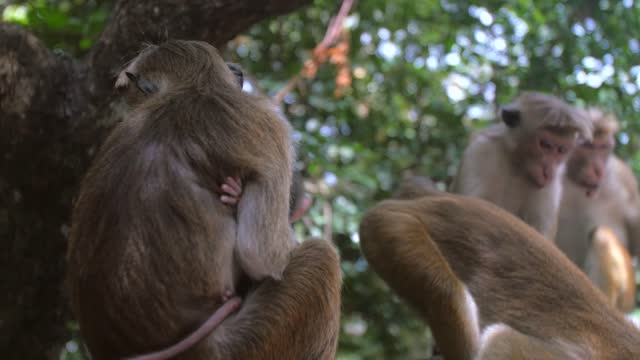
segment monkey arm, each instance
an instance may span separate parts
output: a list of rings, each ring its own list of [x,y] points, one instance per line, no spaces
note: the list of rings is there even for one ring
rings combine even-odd
[[[238,205],[236,251],[242,269],[254,280],[260,280],[269,277],[280,279],[287,263],[289,254],[295,242],[288,220],[288,199],[289,185],[284,183],[283,179],[262,178],[252,182],[248,182]]]
[[[473,307],[466,301],[468,297],[463,283],[458,279],[435,243],[427,232],[424,225],[417,217],[406,211],[404,204],[410,203],[403,201],[386,201],[366,213],[360,225],[360,236],[362,252],[371,266],[385,281],[396,292],[417,310],[430,327],[438,345],[445,358],[458,359],[469,359],[477,350],[479,339],[477,320],[473,315]]]
[[[340,273],[339,258],[335,250],[329,243],[319,240],[307,240],[292,251],[290,260],[280,281],[268,278],[263,281],[254,292],[249,295],[238,313],[224,322],[220,328],[216,330],[209,344],[214,348],[215,359],[334,359],[339,329],[340,307]]]
[[[288,123],[271,111],[271,104],[249,95],[240,94],[243,107],[237,110],[240,114],[235,122],[230,122],[224,130],[227,138],[234,139],[226,147],[219,146],[215,149],[217,157],[224,159],[240,171],[243,177],[243,193],[237,205],[237,229],[235,253],[242,269],[253,280],[261,280],[267,277],[280,278],[287,263],[289,254],[295,242],[289,223],[290,189],[292,182],[292,162],[296,155],[290,139],[291,128]]]

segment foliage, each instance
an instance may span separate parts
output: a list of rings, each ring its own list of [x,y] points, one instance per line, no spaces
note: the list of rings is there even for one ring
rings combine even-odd
[[[18,1],[11,5],[7,6],[3,13],[3,20],[19,23],[29,27],[37,36],[52,48],[61,51],[69,52],[78,55],[88,51],[97,37],[100,33],[109,14],[111,3],[98,0],[32,0],[24,2]],[[4,2],[0,1],[0,6]]]
[[[342,252],[344,277],[343,322],[338,359],[425,358],[430,352],[429,334],[413,312],[392,295],[382,281],[371,272],[359,252],[357,228],[362,211],[389,195],[404,169],[412,168],[445,184],[451,180],[469,132],[487,125],[498,105],[507,102],[522,89],[553,92],[578,105],[598,105],[615,112],[623,123],[616,151],[640,172],[640,146],[635,136],[640,127],[633,114],[640,110],[640,65],[637,60],[640,49],[640,4],[633,0],[563,0],[471,1],[448,0],[396,1],[369,0],[359,2],[346,22],[350,43],[349,62],[352,78],[351,88],[336,98],[334,83],[339,70],[330,64],[320,66],[313,80],[304,80],[284,98],[284,111],[297,130],[301,166],[305,171],[316,200],[306,223],[296,225],[297,232],[306,236],[333,236]],[[322,39],[328,23],[339,7],[334,1],[318,0],[309,8],[259,25],[229,43],[226,56],[242,64],[257,80],[258,86],[272,96],[300,71],[317,43]],[[39,0],[7,7],[3,18],[28,25],[52,47],[80,54],[91,45],[110,8],[109,2]]]
[[[343,328],[340,340],[339,359],[424,358],[429,353],[424,329],[407,310],[369,270],[357,249],[357,225],[364,210],[389,195],[404,169],[413,168],[447,184],[454,173],[469,132],[491,122],[496,107],[507,102],[522,89],[538,90],[557,94],[578,105],[599,105],[617,113],[623,123],[617,151],[638,170],[636,139],[629,135],[637,132],[640,125],[632,118],[638,106],[639,67],[634,64],[639,49],[636,23],[640,9],[634,2],[534,1],[523,0],[514,2],[476,1],[471,5],[464,1],[369,1],[358,3],[348,22],[353,81],[351,90],[341,97],[334,97],[335,68],[325,64],[314,80],[301,85],[285,99],[286,114],[301,133],[301,152],[309,177],[328,190],[316,200],[312,225],[307,229],[314,237],[322,234],[324,202],[331,202],[333,230],[347,240],[338,242],[342,251],[345,278]],[[281,88],[286,80],[298,71],[314,46],[322,38],[328,19],[338,10],[334,2],[317,0],[311,9],[257,26],[232,46],[239,61],[259,79],[263,88],[273,91]]]

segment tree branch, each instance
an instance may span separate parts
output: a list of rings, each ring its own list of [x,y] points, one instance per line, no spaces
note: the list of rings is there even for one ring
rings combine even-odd
[[[356,0],[343,0],[340,8],[336,16],[330,20],[327,30],[323,39],[311,52],[312,56],[305,64],[298,74],[294,75],[287,83],[284,87],[279,90],[273,97],[273,101],[277,104],[281,104],[287,94],[291,92],[298,85],[310,68],[316,69],[327,60],[327,52],[332,45],[337,42],[344,28],[344,23]]]
[[[15,24],[0,22],[0,72],[0,126],[1,132],[0,137],[9,140],[17,135],[49,130],[41,127],[54,124],[39,124],[35,121],[40,117],[55,119],[55,128],[66,127],[71,124],[63,123],[82,112],[86,98],[77,86],[79,70],[71,59],[62,55],[56,55],[47,49],[43,43],[27,30]]]
[[[113,78],[125,61],[133,58],[143,43],[158,43],[168,39],[196,39],[206,41],[219,48],[239,33],[263,19],[287,13],[310,3],[312,0],[248,0],[244,1],[232,0],[196,0],[192,1],[176,0],[164,0],[151,2],[120,0],[115,7],[108,24],[86,60],[91,72],[93,94],[99,97],[113,87]]]

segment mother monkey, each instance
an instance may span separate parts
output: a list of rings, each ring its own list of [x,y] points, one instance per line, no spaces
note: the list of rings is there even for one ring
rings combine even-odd
[[[118,79],[117,86],[126,87],[133,109],[124,121],[117,126],[102,146],[83,182],[72,214],[73,224],[68,256],[68,281],[73,309],[80,324],[81,333],[94,359],[111,359],[162,350],[185,344],[180,340],[200,332],[207,319],[234,294],[244,295],[243,307],[211,332],[203,335],[181,355],[184,359],[263,359],[334,358],[339,324],[340,288],[339,260],[335,251],[326,241],[307,241],[299,245],[293,240],[288,222],[289,196],[293,151],[288,124],[275,114],[268,102],[241,91],[237,78],[213,47],[203,42],[171,41],[158,46],[150,46],[131,62]],[[237,205],[237,214],[220,200],[221,185],[227,175],[239,176],[244,181],[244,191]]]

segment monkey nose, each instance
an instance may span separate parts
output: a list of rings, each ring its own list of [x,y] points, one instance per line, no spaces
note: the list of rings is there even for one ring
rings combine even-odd
[[[543,171],[539,176],[534,177],[535,183],[537,186],[537,187],[541,189],[548,185],[549,181],[549,179]]]
[[[600,181],[602,177],[603,172],[602,169],[598,168],[595,168],[594,171],[594,175],[597,180]]]

